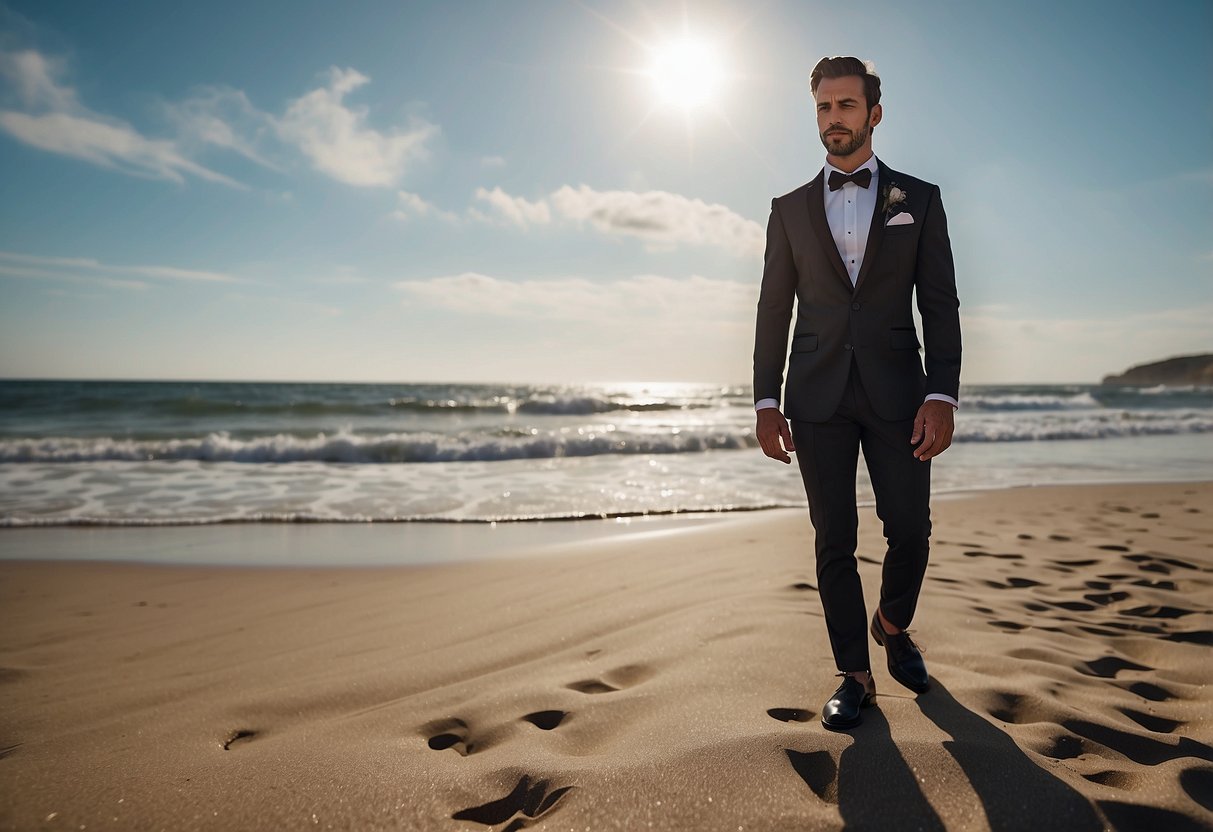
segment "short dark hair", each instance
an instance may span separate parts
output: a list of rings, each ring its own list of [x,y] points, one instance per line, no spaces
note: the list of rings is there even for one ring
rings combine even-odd
[[[812,70],[810,81],[811,91],[815,98],[821,78],[838,78],[854,75],[862,78],[867,107],[869,114],[873,107],[880,102],[880,80],[871,61],[864,61],[851,56],[843,57],[823,57]]]

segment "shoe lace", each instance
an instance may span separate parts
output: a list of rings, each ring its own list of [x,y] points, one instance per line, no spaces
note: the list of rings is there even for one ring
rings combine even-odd
[[[901,633],[906,636],[907,641],[914,647],[921,652],[926,652],[926,648],[918,643],[912,638],[910,637],[911,629],[906,629]]]
[[[868,671],[869,682],[864,686],[866,692],[875,695],[875,684],[870,671]],[[852,676],[852,672],[844,672],[840,671],[833,675],[837,677],[845,677]],[[854,680],[857,682],[860,680],[856,679]]]

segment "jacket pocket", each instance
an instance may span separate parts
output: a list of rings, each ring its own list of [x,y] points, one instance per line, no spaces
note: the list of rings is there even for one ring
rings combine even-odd
[[[816,351],[818,347],[818,335],[813,333],[801,333],[793,336],[791,344],[791,353]]]
[[[921,346],[913,329],[893,329],[890,333],[890,347],[895,350],[900,349],[913,349],[917,350]]]

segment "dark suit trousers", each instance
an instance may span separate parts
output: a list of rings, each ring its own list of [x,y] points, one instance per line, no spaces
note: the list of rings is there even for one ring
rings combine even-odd
[[[913,419],[886,422],[874,413],[864,388],[854,359],[842,401],[833,416],[823,422],[791,420],[790,426],[815,532],[816,573],[829,636],[837,668],[842,671],[870,669],[866,609],[855,556],[857,541],[856,469],[861,446],[875,494],[876,508],[888,545],[883,563],[879,605],[886,618],[899,629],[908,627],[914,615],[927,564],[931,524],[929,506],[930,463],[913,458]]]

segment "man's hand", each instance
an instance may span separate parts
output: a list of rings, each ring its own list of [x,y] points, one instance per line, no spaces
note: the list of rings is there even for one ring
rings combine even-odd
[[[950,446],[954,431],[954,407],[947,402],[936,400],[928,400],[920,407],[915,418],[913,435],[910,441],[914,444],[922,443],[913,453],[918,460],[926,461],[940,454]]]
[[[756,434],[765,455],[774,459],[790,464],[791,458],[786,451],[795,451],[791,433],[787,422],[777,407],[766,407],[757,411],[757,419]]]

